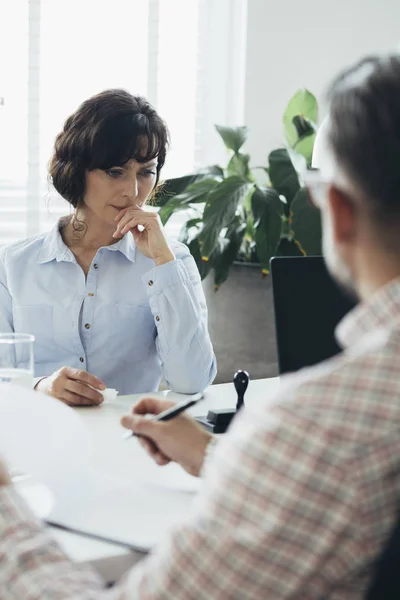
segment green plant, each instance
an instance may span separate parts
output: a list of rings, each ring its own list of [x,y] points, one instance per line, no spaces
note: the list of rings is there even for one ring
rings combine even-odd
[[[231,265],[236,261],[258,263],[264,276],[268,274],[270,257],[277,255],[321,254],[321,229],[319,212],[310,204],[305,188],[301,186],[300,166],[310,166],[318,115],[318,106],[315,98],[308,90],[299,90],[290,101],[283,116],[284,131],[287,147],[273,150],[269,155],[267,166],[250,169],[250,156],[240,151],[247,138],[248,127],[216,127],[230,155],[226,168],[215,165],[202,170],[197,173],[174,179],[167,180],[156,198],[162,223],[166,223],[171,215],[181,210],[190,209],[190,216],[180,232],[180,240],[188,245],[203,279],[213,268],[216,289],[227,279]],[[264,181],[260,184],[260,173]]]

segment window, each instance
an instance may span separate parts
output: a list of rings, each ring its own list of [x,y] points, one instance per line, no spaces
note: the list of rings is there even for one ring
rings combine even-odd
[[[167,122],[171,133],[172,145],[162,177],[183,175],[205,164],[226,159],[213,127],[214,123],[238,125],[242,120],[241,89],[243,83],[245,12],[246,0],[114,0],[110,3],[91,0],[8,0],[6,19],[0,17],[0,142],[0,246],[48,230],[61,215],[69,213],[68,205],[56,194],[47,181],[47,165],[55,138],[67,116],[86,98],[106,88],[119,87],[147,96]]]

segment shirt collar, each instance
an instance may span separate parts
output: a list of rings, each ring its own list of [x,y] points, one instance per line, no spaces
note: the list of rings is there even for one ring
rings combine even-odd
[[[130,262],[134,263],[136,254],[136,248],[133,236],[131,232],[129,232],[116,243],[109,246],[105,246],[104,249],[110,251],[118,251],[122,253]]]
[[[360,342],[365,336],[391,330],[396,322],[400,320],[400,278],[396,278],[380,289],[367,301],[360,304],[347,315],[344,318],[339,324],[336,330],[336,337],[340,345],[345,348],[352,346]]]
[[[40,251],[39,253],[37,263],[42,264],[55,260],[58,262],[64,261],[69,262],[75,262],[75,258],[70,250],[63,241],[60,231],[62,220],[60,220],[45,237]],[[104,247],[105,250],[112,251],[120,251],[130,262],[135,262],[136,249],[133,237],[130,231],[124,237],[114,244]]]

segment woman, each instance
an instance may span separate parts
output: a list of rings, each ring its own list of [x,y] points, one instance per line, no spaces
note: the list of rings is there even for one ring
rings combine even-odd
[[[57,136],[49,171],[55,189],[74,209],[72,216],[62,219],[50,233],[33,237],[0,250],[0,332],[29,332],[35,335],[35,387],[72,405],[101,403],[102,397],[98,390],[111,386],[122,394],[157,391],[162,375],[173,390],[184,393],[198,392],[211,383],[217,370],[207,327],[207,310],[197,267],[186,246],[167,240],[157,214],[144,210],[145,205],[157,185],[166,154],[168,135],[164,122],[146,100],[121,90],[108,90],[87,100],[66,121],[62,132]]]

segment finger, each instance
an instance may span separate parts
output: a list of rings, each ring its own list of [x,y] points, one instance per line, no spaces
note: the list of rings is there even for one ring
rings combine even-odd
[[[155,222],[158,222],[158,217],[157,213],[145,211],[139,208],[130,208],[121,218],[118,223],[117,230],[122,230],[129,227],[133,223],[137,225],[141,225],[146,227],[154,225]]]
[[[124,224],[137,215],[133,214],[132,215],[132,211],[127,209],[125,213],[121,215],[118,221],[117,228],[117,230],[122,228],[124,225]]]
[[[128,221],[128,225],[124,225],[125,220],[123,224],[122,221],[119,223],[113,235],[114,238],[122,237],[125,233],[131,229],[135,229],[139,224],[138,220],[137,219],[135,220],[131,218],[131,219],[132,220]]]
[[[67,379],[65,385],[65,389],[92,402],[93,403],[98,404],[102,403],[104,399],[102,395],[97,391],[85,384],[75,380]]]
[[[119,223],[122,221],[126,220],[135,216],[139,216],[141,214],[147,214],[146,212],[141,209],[135,206],[133,207],[129,207],[122,210],[117,215],[118,219],[116,219]]]
[[[154,458],[155,462],[160,466],[164,466],[170,463],[171,461],[171,460],[161,453],[158,453]]]
[[[85,383],[97,389],[103,390],[106,389],[106,385],[100,379],[86,371],[80,370],[78,369],[68,368],[66,373],[69,378]]]
[[[152,441],[147,438],[139,437],[139,441],[142,446],[146,451],[155,461],[155,462],[161,466],[168,464],[171,460],[160,451],[156,445]]]
[[[159,431],[160,426],[165,425],[165,423],[160,423],[154,422],[147,418],[138,416],[126,415],[121,418],[121,425],[127,429],[129,429],[137,435],[144,436],[148,438],[152,441],[154,441]]]
[[[140,415],[151,414],[158,414],[174,405],[175,403],[169,400],[162,399],[153,397],[145,397],[138,401],[132,408],[132,414]]]
[[[131,211],[138,210],[142,212],[147,212],[143,210],[142,206],[135,204],[135,205],[131,207],[127,207],[123,209],[121,209],[115,218],[115,221],[119,222],[126,213]]]
[[[130,230],[138,227],[139,226],[146,228],[146,224],[145,219],[143,219],[139,217],[131,217],[130,219],[123,223],[121,221],[117,228],[117,232],[119,231],[120,235],[124,235]]]
[[[118,222],[126,213],[129,209],[130,208],[123,208],[125,209],[121,209],[115,218],[115,222],[116,221]]]
[[[130,229],[139,225],[144,227],[148,227],[152,225],[157,219],[157,214],[149,213],[144,211],[140,211],[140,215],[139,213],[133,214],[131,210],[131,212],[126,214],[120,221],[117,226],[117,232],[126,233]]]
[[[143,248],[139,248],[139,245],[139,244],[146,243],[148,239],[148,234],[147,230],[141,230],[137,227],[131,230],[135,243],[138,245],[138,247],[142,252],[143,253],[151,259],[151,255],[147,253],[146,252]]]
[[[135,242],[140,240],[143,236],[143,234],[145,235],[148,233],[144,230],[145,231],[142,231],[137,227],[131,229],[131,232],[134,238]]]
[[[96,404],[93,401],[81,396],[67,390],[63,390],[60,395],[56,395],[59,399],[71,406],[92,406]]]
[[[157,447],[154,442],[147,438],[142,437],[138,437],[139,441],[141,445],[151,457],[155,457],[159,452],[158,448]]]
[[[126,415],[121,418],[121,423],[124,427],[133,431],[133,433],[141,438],[145,438],[145,442],[147,442],[146,450],[159,465],[168,464],[165,462],[170,460],[170,458],[164,454],[158,445],[157,439],[164,428],[169,426],[165,423],[154,422],[149,419],[142,417]]]

